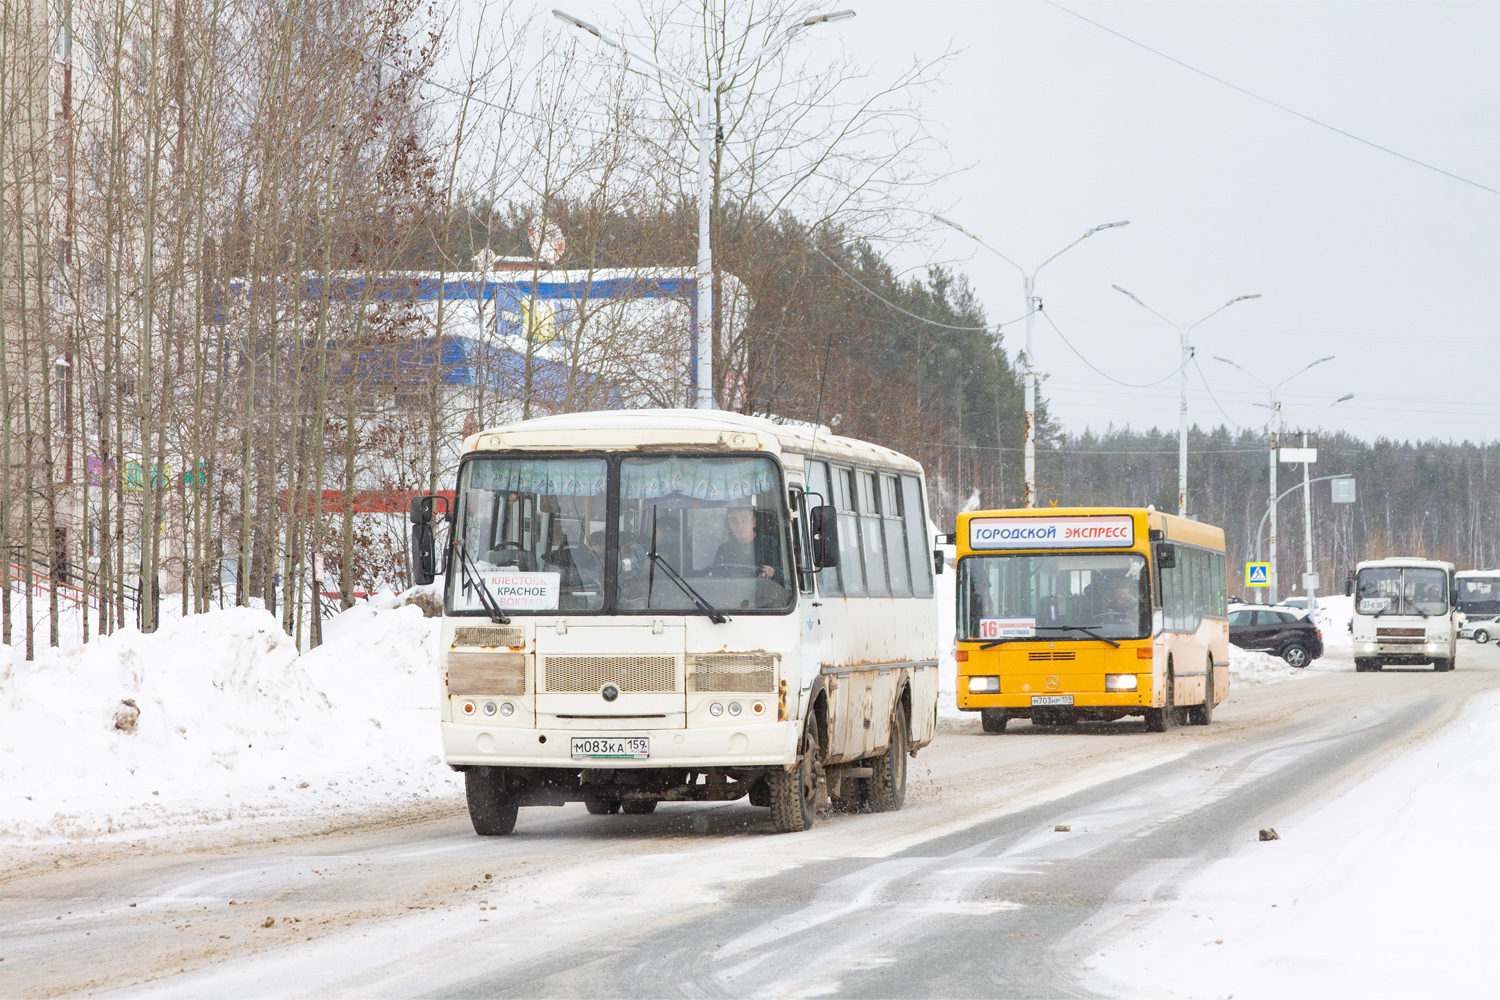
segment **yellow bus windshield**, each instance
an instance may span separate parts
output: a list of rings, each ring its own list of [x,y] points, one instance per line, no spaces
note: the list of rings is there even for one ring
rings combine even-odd
[[[1085,638],[1088,633],[1107,639],[1139,639],[1151,636],[1152,604],[1145,558],[1137,553],[1079,553],[1055,554],[978,554],[964,556],[959,562],[959,638],[967,640],[1024,640],[1028,638]]]

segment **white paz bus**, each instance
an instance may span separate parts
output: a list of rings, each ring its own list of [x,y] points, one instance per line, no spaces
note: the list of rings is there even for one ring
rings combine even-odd
[[[464,773],[471,820],[480,835],[511,833],[520,806],[584,802],[591,813],[650,813],[660,801],[748,801],[768,808],[779,831],[807,830],[824,793],[838,809],[894,810],[903,803],[907,757],[931,740],[935,729],[939,641],[923,476],[919,463],[886,448],[814,430],[719,411],[638,410],[583,413],[523,421],[469,437],[461,461],[443,550],[442,733],[446,763]],[[413,560],[417,582],[431,582],[438,571],[433,523],[444,498],[423,496],[412,502]]]
[[[1452,563],[1415,558],[1397,557],[1360,562],[1345,591],[1354,597],[1351,627],[1355,665],[1357,671],[1379,671],[1384,664],[1432,664],[1437,672],[1454,669],[1457,636],[1455,567]]]

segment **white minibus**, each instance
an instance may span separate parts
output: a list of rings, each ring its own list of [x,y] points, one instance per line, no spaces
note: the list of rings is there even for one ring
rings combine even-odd
[[[1453,670],[1457,641],[1455,570],[1453,563],[1414,558],[1394,557],[1357,563],[1355,575],[1345,590],[1354,596],[1351,627],[1355,665],[1357,671],[1379,671],[1385,664],[1432,664],[1437,672]]]
[[[420,584],[446,573],[441,639],[442,735],[446,763],[463,773],[472,825],[483,836],[512,832],[519,807],[583,802],[593,814],[650,814],[661,801],[748,801],[768,808],[778,831],[810,828],[823,795],[835,809],[895,810],[904,799],[908,757],[931,740],[935,731],[939,640],[932,573],[940,571],[929,532],[922,467],[896,451],[813,428],[717,411],[628,409],[543,417],[483,431],[466,439],[453,499],[420,496],[411,503],[414,575]],[[441,518],[449,532],[439,556],[433,529]]]

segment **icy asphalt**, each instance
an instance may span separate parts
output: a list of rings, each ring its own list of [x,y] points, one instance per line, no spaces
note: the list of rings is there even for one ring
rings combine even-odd
[[[1423,668],[1360,676],[1329,662],[1300,682],[1236,690],[1208,729],[1190,727],[1151,737],[1135,721],[1057,731],[1018,725],[1005,736],[984,736],[971,720],[945,721],[937,742],[914,761],[908,807],[896,815],[826,816],[806,835],[774,836],[764,813],[746,806],[665,806],[651,817],[590,817],[579,806],[523,811],[516,837],[475,839],[462,815],[266,843],[250,841],[176,852],[138,848],[72,858],[50,871],[0,879],[0,995],[114,993],[178,996],[789,996],[1087,996],[1087,963],[1145,920],[1190,876],[1384,764],[1452,719],[1470,696],[1500,686],[1500,652],[1464,643],[1456,672],[1438,676]]]

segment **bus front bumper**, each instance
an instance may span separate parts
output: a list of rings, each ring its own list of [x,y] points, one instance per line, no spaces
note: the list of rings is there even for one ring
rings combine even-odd
[[[1148,684],[1146,690],[1131,692],[1039,692],[1020,694],[972,694],[960,691],[957,697],[957,707],[964,711],[977,711],[987,708],[1025,709],[1049,707],[1102,708],[1146,708],[1154,706],[1152,692]],[[1058,705],[1044,700],[1039,703],[1036,699],[1064,697],[1073,699],[1071,704]]]
[[[1432,658],[1447,658],[1453,654],[1453,645],[1451,639],[1444,638],[1416,643],[1384,643],[1372,640],[1354,640],[1353,645],[1353,657],[1358,658],[1379,658],[1383,659],[1404,658],[1417,662],[1424,662]]]
[[[511,728],[447,722],[441,724],[445,762],[451,766],[480,766],[581,769],[626,769],[787,766],[795,762],[802,728],[800,720],[755,725],[653,730],[558,730]],[[648,758],[605,758],[573,757],[571,748],[574,738],[610,738],[645,737],[650,740]]]

